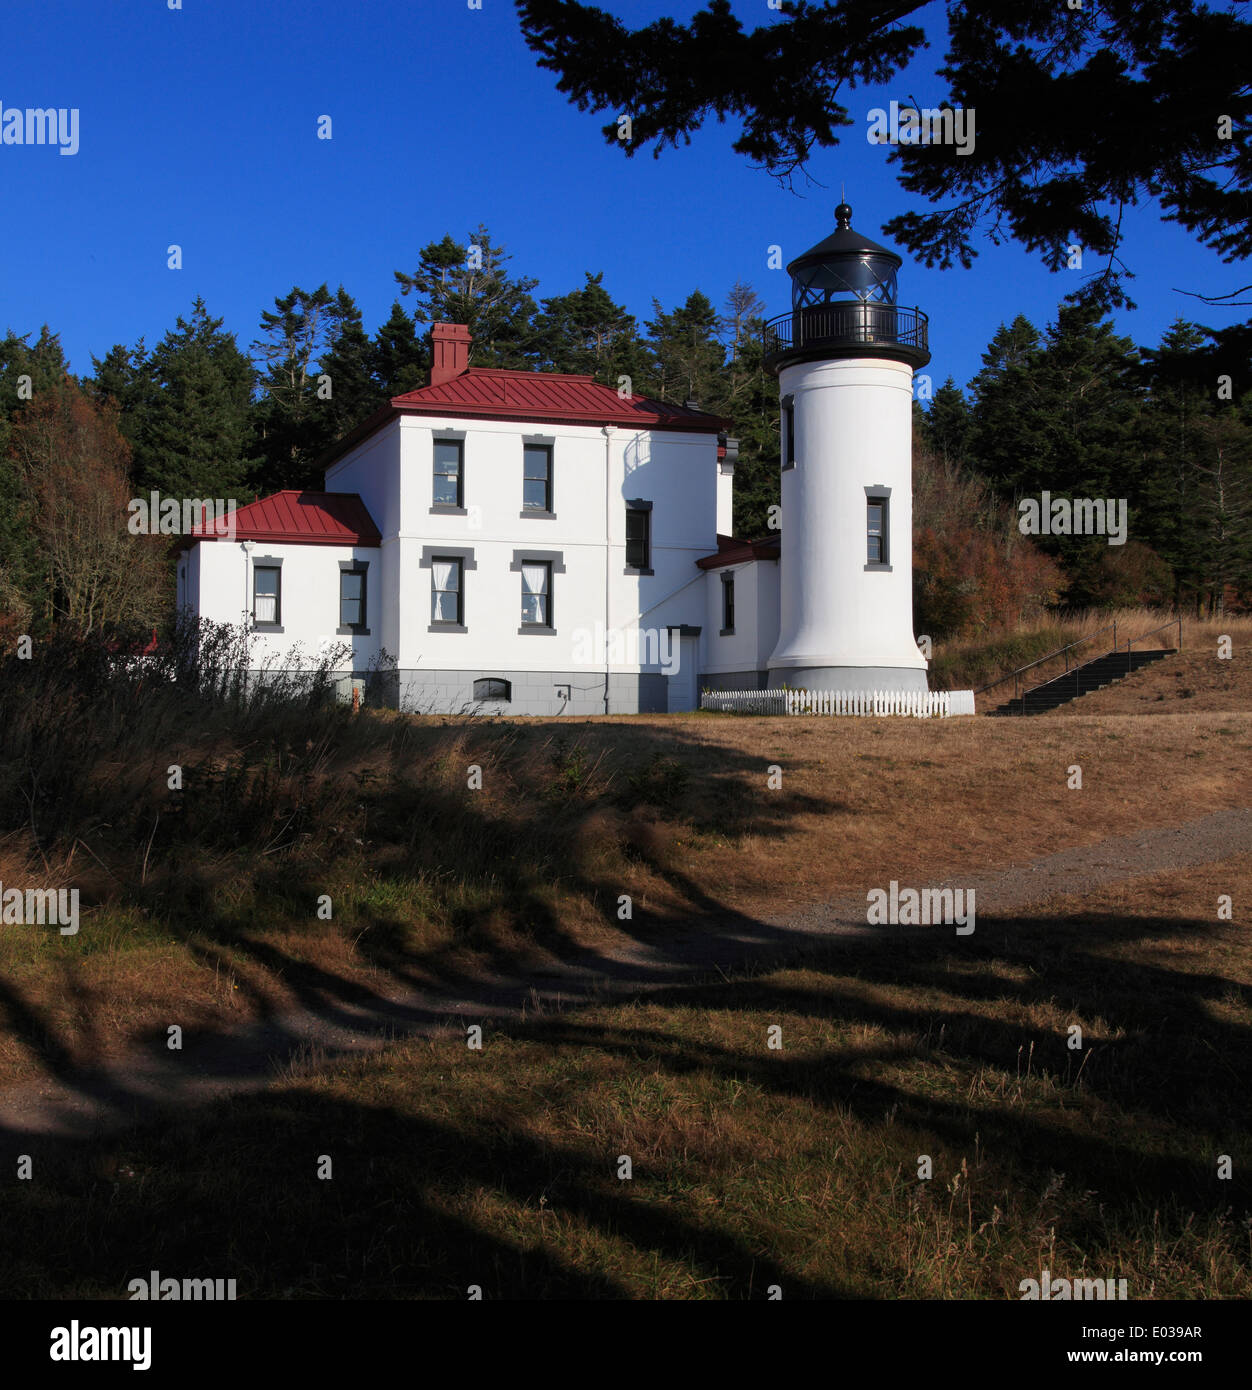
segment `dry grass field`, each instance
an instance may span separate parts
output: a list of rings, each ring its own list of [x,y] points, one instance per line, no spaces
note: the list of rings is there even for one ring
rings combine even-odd
[[[832,941],[785,965],[725,971],[623,1001],[574,1006],[488,1027],[481,1053],[454,1034],[397,1041],[374,1055],[284,1069],[263,1092],[88,1144],[23,1138],[45,1180],[3,1188],[0,1213],[16,1255],[0,1275],[0,1296],[115,1296],[149,1267],[236,1277],[244,1297],[462,1297],[473,1282],[489,1297],[744,1298],[781,1284],[787,1297],[1007,1298],[1038,1272],[1129,1279],[1133,1298],[1252,1296],[1252,1105],[1242,1080],[1252,1071],[1252,846],[1232,845],[1197,867],[1158,872],[1147,857],[1103,889],[1008,913],[981,910],[975,936]],[[146,718],[141,742],[101,757],[59,835],[14,829],[0,843],[0,882],[75,883],[84,895],[78,936],[6,927],[0,935],[0,1084],[64,1080],[134,1047],[158,1048],[171,1021],[193,1039],[299,1007],[332,1011],[421,986],[450,993],[490,969],[526,973],[593,949],[607,959],[638,942],[700,935],[719,923],[789,913],[893,880],[914,884],[1028,863],[1055,850],[1168,827],[1252,802],[1252,713],[1245,654],[1220,663],[1199,644],[1051,717],[938,721],[677,716],[553,723],[362,715],[298,728],[304,739]],[[334,1156],[334,1184],[314,1180],[318,1153]],[[181,797],[164,785],[170,763],[186,769]]]

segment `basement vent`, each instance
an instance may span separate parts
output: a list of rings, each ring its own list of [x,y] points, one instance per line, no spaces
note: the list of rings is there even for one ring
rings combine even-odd
[[[473,689],[475,701],[511,701],[511,682],[501,678],[484,678],[475,680]]]

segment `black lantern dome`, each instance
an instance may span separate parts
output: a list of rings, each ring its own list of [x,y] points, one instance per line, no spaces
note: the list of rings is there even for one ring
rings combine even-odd
[[[897,306],[897,274],[902,265],[901,256],[851,228],[852,207],[842,201],[835,210],[836,231],[791,262],[787,267],[792,283],[792,311],[766,324],[766,352],[775,371],[792,362],[854,356],[875,356],[906,362],[916,370],[930,361],[926,315],[919,310]]]
[[[900,256],[852,229],[850,224],[852,209],[845,201],[835,209],[837,228],[834,233],[789,264],[787,268],[792,280],[792,310],[825,303],[854,301],[896,304],[897,273],[903,263]]]

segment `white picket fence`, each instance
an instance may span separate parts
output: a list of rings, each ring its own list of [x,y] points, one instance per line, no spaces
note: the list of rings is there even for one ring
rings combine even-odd
[[[799,715],[944,717],[975,714],[973,691],[820,691],[779,689],[742,692],[706,691],[701,696],[701,710],[754,714]]]

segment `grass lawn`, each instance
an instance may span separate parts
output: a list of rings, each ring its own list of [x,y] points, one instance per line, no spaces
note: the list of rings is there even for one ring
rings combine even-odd
[[[146,1271],[238,1279],[239,1297],[464,1297],[473,1283],[490,1297],[761,1298],[777,1283],[786,1297],[1015,1298],[1024,1277],[1125,1277],[1132,1299],[1252,1296],[1249,1168],[1252,1164],[1252,951],[1245,928],[1196,916],[1193,906],[1227,890],[1246,902],[1252,887],[1252,855],[1240,859],[1053,905],[1047,918],[981,919],[974,938],[833,946],[782,970],[673,988],[641,1002],[552,1013],[506,1031],[487,1028],[481,1052],[457,1036],[395,1044],[378,1056],[277,1078],[266,1092],[213,1107],[193,1120],[38,1156],[37,1181],[0,1188],[0,1213],[12,1255],[0,1277],[0,1296],[116,1296]],[[1232,1157],[1235,1180],[1217,1179],[1220,1154]],[[331,1157],[332,1178],[317,1179],[319,1155]],[[1082,1028],[1082,1050],[1066,1047],[1072,1026]],[[930,1156],[932,1177],[919,1180],[920,1155]]]
[[[1025,1277],[1127,1278],[1131,1298],[1252,1296],[1252,1119],[1245,1078],[1252,1073],[1252,855],[1236,850],[1212,864],[1133,878],[1011,918],[980,909],[976,935],[837,941],[777,969],[738,972],[488,1028],[481,1052],[453,1033],[281,1073],[265,1091],[88,1144],[5,1134],[5,1151],[34,1157],[33,1179],[0,1185],[7,1249],[0,1296],[118,1296],[141,1274],[237,1279],[240,1297],[373,1296],[602,1297],[818,1297],[1015,1298]],[[21,784],[30,805],[0,839],[0,881],[79,886],[84,908],[78,936],[7,926],[0,934],[0,1085],[40,1083],[161,1040],[172,1022],[194,1038],[301,1006],[327,1010],[421,986],[449,991],[488,968],[526,971],[590,948],[606,952],[886,886],[987,871],[1251,803],[1252,706],[1244,667],[1196,653],[1180,679],[1165,661],[1138,677],[1171,682],[1150,716],[1096,703],[1037,719],[940,721],[646,716],[579,723],[328,715],[273,726],[203,725],[122,700],[110,733],[96,704],[44,713],[36,701],[5,735],[87,768],[76,783]],[[1219,896],[1233,898],[1234,920],[1218,920]],[[167,788],[169,765],[183,767],[182,791]]]

